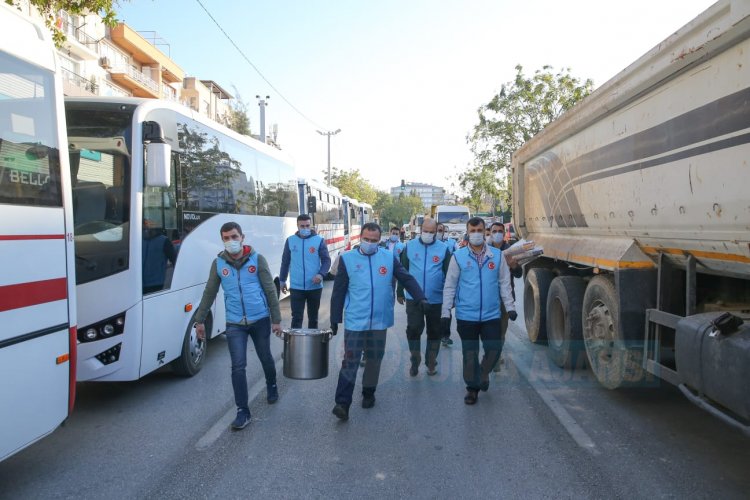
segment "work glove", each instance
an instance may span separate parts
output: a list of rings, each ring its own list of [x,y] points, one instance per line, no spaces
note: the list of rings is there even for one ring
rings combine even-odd
[[[440,324],[442,337],[448,337],[450,336],[450,332],[451,318],[449,317],[443,317],[445,318],[441,318]]]
[[[338,324],[336,323],[331,323],[330,328],[334,337],[337,333],[338,329]]]
[[[423,314],[427,314],[428,313],[430,309],[430,305],[428,301],[426,299],[422,299],[419,304],[420,304],[420,307]]]
[[[516,321],[517,317],[517,312],[513,310],[509,311],[508,312],[508,316],[511,321]]]

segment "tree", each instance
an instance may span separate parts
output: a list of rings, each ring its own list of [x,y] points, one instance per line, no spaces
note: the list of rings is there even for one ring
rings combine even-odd
[[[395,226],[400,227],[414,215],[424,212],[424,206],[420,197],[414,196],[400,196],[396,198],[390,197],[380,211],[380,215],[381,225],[385,228],[391,226]]]
[[[347,171],[332,167],[331,174],[331,184],[339,189],[342,195],[356,199],[358,201],[374,205],[378,198],[377,191],[371,183],[362,176],[361,172],[357,169]],[[327,177],[327,168],[324,173]]]
[[[250,119],[248,113],[248,104],[242,99],[240,94],[236,87],[234,87],[235,96],[231,101],[229,107],[229,120],[228,127],[236,132],[240,134],[249,136],[251,135],[250,126]]]
[[[110,27],[114,27],[117,23],[116,14],[113,7],[117,0],[28,0],[29,4],[37,9],[42,17],[44,18],[45,24],[52,34],[55,45],[60,48],[67,38],[58,23],[58,13],[62,10],[74,15],[86,15],[95,13],[101,16],[104,24]],[[6,4],[14,6],[20,10],[21,8],[22,0],[5,0]]]
[[[471,203],[479,204],[482,199],[495,205],[500,201],[508,207],[511,201],[511,183],[509,177],[512,153],[594,90],[593,82],[590,78],[583,82],[570,74],[570,68],[564,68],[553,74],[551,66],[545,66],[530,77],[524,75],[522,66],[517,64],[515,79],[502,85],[500,92],[478,110],[479,121],[467,138],[474,156],[474,164],[459,175],[459,184],[468,192]]]

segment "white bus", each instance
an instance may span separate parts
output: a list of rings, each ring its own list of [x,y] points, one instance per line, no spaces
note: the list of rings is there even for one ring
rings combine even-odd
[[[61,87],[54,50],[47,30],[34,24],[4,5],[0,9],[0,162],[0,308],[0,460],[5,459],[56,429],[72,409],[75,393],[76,318],[70,183],[67,160]]]
[[[130,98],[73,98],[65,100],[73,188],[78,311],[78,380],[111,381],[135,380],[170,362],[179,374],[192,375],[200,371],[208,343],[198,341],[192,320],[202,295],[212,260],[223,250],[218,229],[229,220],[241,224],[247,242],[267,258],[271,271],[278,274],[284,242],[295,230],[299,211],[296,173],[281,152],[249,137],[242,136],[179,105],[158,100]],[[223,332],[225,322],[223,295],[221,291],[206,322],[209,338]]]
[[[300,179],[299,184],[299,201],[300,213],[305,213],[310,215],[317,233],[325,239],[332,262],[339,253],[345,250],[346,244],[346,239],[343,204],[343,197],[337,188],[313,179]]]
[[[364,224],[373,221],[373,214],[371,205],[363,202],[359,202],[355,199],[347,197],[343,197],[343,206],[345,230],[345,237],[346,243],[345,250],[349,250],[359,243],[361,228]]]

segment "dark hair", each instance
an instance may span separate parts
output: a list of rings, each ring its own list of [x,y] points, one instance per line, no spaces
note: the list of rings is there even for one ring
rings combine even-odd
[[[437,230],[440,230],[441,226],[443,229],[444,232],[445,230],[445,225],[442,223],[438,223],[437,226]]]
[[[475,227],[481,225],[484,230],[485,226],[485,220],[480,217],[471,217],[467,222],[467,230],[469,226],[471,226]]]
[[[491,231],[493,227],[498,226],[502,229],[503,233],[505,230],[504,224],[503,224],[499,222],[494,222],[490,225],[490,229]]]
[[[400,228],[394,226],[390,228],[391,233],[393,231],[399,231],[400,233]]]
[[[297,222],[311,220],[311,217],[307,214],[301,214],[297,216]]]
[[[220,229],[220,233],[224,233],[232,231],[234,229],[236,229],[240,235],[243,235],[242,230],[239,224],[235,222],[228,222],[224,224],[223,224]]]
[[[365,224],[364,224],[361,229],[361,233],[362,233],[366,230],[371,231],[376,231],[380,234],[382,234],[382,230],[380,226],[377,223],[373,222],[369,222]]]

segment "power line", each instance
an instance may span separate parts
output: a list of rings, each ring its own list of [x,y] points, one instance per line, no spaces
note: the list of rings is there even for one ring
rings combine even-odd
[[[213,22],[245,60],[269,86],[275,91],[277,95],[293,109],[297,113],[304,119],[318,129],[327,129],[318,124],[302,112],[283,95],[262,73],[245,54],[207,9],[200,0],[196,0],[197,2]]]

